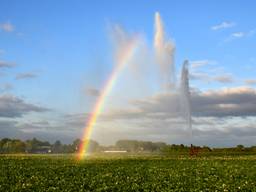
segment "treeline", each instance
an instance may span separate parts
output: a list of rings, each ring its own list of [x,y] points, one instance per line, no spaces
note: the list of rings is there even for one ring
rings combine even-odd
[[[193,146],[195,145],[187,146],[182,145],[184,144],[178,145],[173,144],[171,145],[167,145],[166,147],[162,148],[162,153],[168,155],[180,154],[199,155],[233,155],[248,154],[248,155],[252,154],[256,154],[256,146],[246,147],[245,147],[242,145],[237,145],[236,147],[220,148],[211,148],[207,146]]]
[[[163,142],[140,141],[135,140],[118,140],[115,145],[111,147],[106,147],[106,151],[107,149],[118,150],[124,150],[128,152],[159,152],[166,155],[171,154],[187,154],[191,152],[202,153],[206,154],[206,153],[210,154],[221,153],[223,154],[228,153],[228,154],[235,153],[256,153],[256,146],[246,147],[242,145],[237,145],[236,147],[222,148],[211,148],[207,146],[194,146],[196,145],[187,146],[183,144],[178,145],[176,144],[167,144]]]
[[[63,144],[58,140],[52,144],[47,141],[42,141],[35,138],[31,140],[21,141],[23,140],[15,139],[3,138],[5,139],[0,140],[0,153],[4,154],[13,153],[74,153],[78,151],[82,140],[78,139],[74,140],[71,144]],[[99,143],[93,140],[89,140],[89,152],[96,152],[115,151],[120,150],[118,151],[135,152],[151,152],[160,151],[163,147],[168,146],[164,143],[160,142],[152,143],[154,142],[145,141],[127,140],[123,140],[117,141],[115,145],[109,146],[100,146]]]
[[[120,140],[115,143],[115,145],[109,146],[102,146],[97,142],[93,140],[89,140],[89,152],[113,152],[117,151],[137,153],[159,153],[167,155],[172,154],[186,154],[196,151],[196,153],[213,154],[227,154],[246,153],[250,154],[252,153],[256,154],[256,146],[246,147],[242,145],[237,145],[236,147],[224,148],[211,148],[207,146],[187,146],[182,144],[178,145],[172,144],[167,144],[163,142],[140,141],[136,140]],[[71,144],[63,144],[58,140],[52,144],[47,141],[42,141],[35,138],[31,140],[24,141],[17,139],[13,139],[5,138],[0,140],[0,153],[4,154],[13,153],[76,153],[79,149],[80,143],[81,145],[81,140],[79,139],[74,140]]]
[[[80,143],[80,139],[75,140],[72,144],[63,144],[58,140],[52,144],[47,141],[41,141],[35,138],[31,140],[22,141],[18,139],[13,139],[5,138],[1,140],[0,141],[0,153],[4,154],[7,153],[72,153],[76,152],[78,148]]]

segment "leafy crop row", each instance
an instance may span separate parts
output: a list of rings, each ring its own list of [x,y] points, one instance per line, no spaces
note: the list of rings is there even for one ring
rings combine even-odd
[[[103,159],[100,158],[87,160],[78,163],[72,156],[0,156],[0,191],[96,191],[256,191],[256,168],[255,157],[237,158],[179,158],[143,157]]]

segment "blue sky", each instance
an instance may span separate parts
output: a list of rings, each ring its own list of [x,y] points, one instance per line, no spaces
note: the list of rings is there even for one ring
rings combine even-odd
[[[66,127],[59,122],[63,115],[69,114],[81,114],[90,112],[96,98],[86,95],[86,89],[100,89],[113,68],[110,34],[112,24],[119,24],[128,33],[141,33],[148,47],[152,47],[154,36],[154,15],[157,10],[163,19],[166,35],[174,41],[176,46],[175,58],[177,79],[184,59],[189,59],[191,63],[191,87],[196,88],[202,91],[246,87],[251,90],[255,89],[256,55],[256,27],[255,20],[256,14],[254,9],[256,5],[254,1],[167,1],[113,1],[53,1],[49,0],[41,1],[0,0],[0,60],[4,63],[11,63],[15,65],[11,67],[1,67],[0,76],[1,96],[12,96],[27,104],[44,108],[50,110],[46,112],[39,112],[31,109],[13,118],[2,116],[2,121],[17,121],[16,127],[12,129],[23,132],[22,123],[29,122],[31,127],[36,126],[32,124],[42,120],[49,121],[52,127]],[[33,131],[27,136],[22,137],[40,136],[42,131]],[[7,134],[3,131],[3,136],[12,136],[11,132]],[[63,140],[68,140],[64,132],[62,136]],[[203,67],[192,67],[197,65],[201,63]],[[46,134],[42,132],[43,138],[48,138]],[[76,130],[81,130],[83,122]],[[73,134],[72,139],[80,134]],[[3,113],[8,109],[2,108]],[[58,139],[57,135],[51,139]],[[223,143],[229,145],[234,143]],[[174,142],[181,142],[179,139]]]

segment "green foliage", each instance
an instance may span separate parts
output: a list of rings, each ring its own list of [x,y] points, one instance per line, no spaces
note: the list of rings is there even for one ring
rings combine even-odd
[[[25,147],[26,149],[25,143],[21,141],[16,139],[12,140],[7,138],[5,138],[0,141],[0,153],[24,153],[25,151]]]
[[[188,154],[190,147],[186,146],[182,145],[184,144],[179,145],[171,144],[173,145],[164,146],[166,147],[162,148],[162,152],[167,155],[169,154],[173,154],[177,153],[182,154]]]
[[[31,156],[0,156],[0,191],[16,191],[23,192],[36,191],[256,191],[256,171],[255,156],[223,157],[197,158],[170,158],[158,156],[124,157],[106,158],[92,157],[81,162],[77,162],[73,156],[66,156],[35,155]]]
[[[59,141],[58,140],[53,144],[51,144],[47,141],[41,141],[35,138],[31,140],[21,141],[21,140],[5,138],[1,140],[0,141],[0,153],[4,154],[15,153],[75,153],[78,149],[78,147],[81,141],[79,139],[75,140],[72,144],[63,144]]]

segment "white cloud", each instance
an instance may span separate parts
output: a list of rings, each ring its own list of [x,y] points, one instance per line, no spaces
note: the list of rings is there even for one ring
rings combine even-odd
[[[226,73],[224,69],[223,68],[218,66],[218,62],[214,60],[210,60],[206,59],[204,60],[200,60],[190,61],[190,72],[189,76],[191,80],[199,80],[207,82],[207,83],[212,82],[226,83],[230,83],[234,81],[232,74]]]
[[[211,27],[212,30],[218,30],[228,28],[234,27],[236,24],[233,22],[225,22],[227,21],[223,22],[217,25]]]
[[[37,76],[37,74],[29,72],[25,72],[27,73],[20,73],[16,75],[15,79],[17,80],[26,79],[30,79],[38,77]]]
[[[230,35],[225,41],[227,42],[230,41],[237,39],[246,38],[246,37],[250,37],[254,36],[256,31],[254,29],[246,32],[241,31],[235,32],[231,34]]]
[[[247,79],[246,81],[245,79],[245,84],[252,85],[256,85],[256,79]]]
[[[190,65],[192,70],[196,68],[202,67],[210,64],[213,65],[211,64],[215,64],[218,62],[211,60],[209,60],[205,59],[207,60],[202,60],[190,61]]]
[[[232,32],[231,37],[238,38],[244,37],[246,34],[243,32],[235,32],[237,33],[233,33]]]
[[[210,82],[211,81],[211,77],[206,73],[200,72],[190,72],[189,77],[190,80],[200,80]]]
[[[11,118],[21,117],[26,114],[32,112],[44,112],[49,111],[49,109],[39,106],[25,102],[24,100],[13,95],[7,95],[3,94],[5,95],[0,95],[0,117]]]
[[[221,83],[232,83],[234,81],[232,76],[229,74],[224,74],[222,75],[213,77],[213,80],[216,81],[217,81]]]
[[[0,59],[0,68],[11,68],[16,66],[16,64],[12,62],[5,61],[1,61]]]
[[[191,91],[191,95],[192,115],[202,117],[207,116],[217,117],[232,116],[256,116],[256,90],[252,88],[246,87],[235,87],[233,88],[226,88],[201,92],[202,91]],[[132,119],[147,118],[154,119],[169,118],[176,117],[180,115],[179,107],[180,103],[180,99],[178,94],[173,93],[171,94],[158,94],[144,99],[136,100],[131,103],[134,108],[125,110],[125,109],[118,111],[106,114],[109,120],[118,119]]]
[[[4,23],[0,24],[0,29],[1,29],[6,32],[13,32],[15,29],[14,25],[13,25],[9,22]]]

